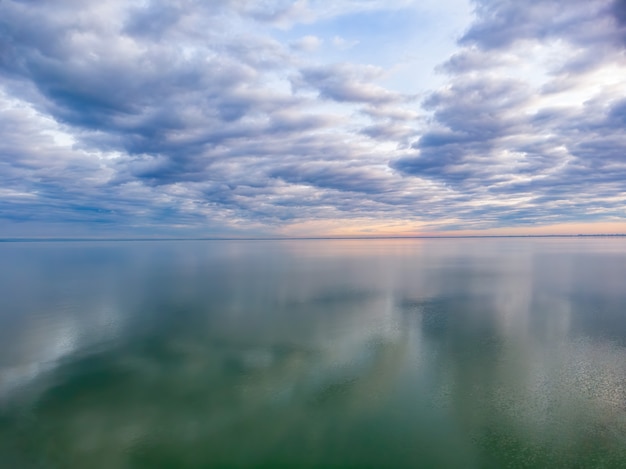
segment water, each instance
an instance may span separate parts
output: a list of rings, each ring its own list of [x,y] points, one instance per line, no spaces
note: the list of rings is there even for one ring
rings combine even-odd
[[[534,467],[626,467],[626,239],[551,239],[216,241],[1,243],[0,253],[0,468],[371,467],[469,468]]]

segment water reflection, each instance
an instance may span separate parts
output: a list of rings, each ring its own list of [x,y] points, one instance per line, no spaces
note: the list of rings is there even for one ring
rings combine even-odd
[[[0,467],[204,467],[208,465],[284,465],[397,467],[620,466],[626,462],[626,328],[625,305],[626,243],[612,239],[505,239],[495,240],[265,241],[1,244],[0,294],[4,301],[0,315]]]

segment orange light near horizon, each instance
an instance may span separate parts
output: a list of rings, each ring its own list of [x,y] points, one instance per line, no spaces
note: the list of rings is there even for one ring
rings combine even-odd
[[[311,220],[286,226],[280,231],[280,236],[293,237],[395,237],[443,236],[526,236],[563,235],[567,236],[578,235],[626,234],[626,222],[565,223],[546,225],[457,230],[447,230],[443,227],[450,224],[450,220],[440,221],[441,229],[437,229],[434,223],[418,223],[399,220],[388,220],[382,222],[378,220],[349,219],[345,220]],[[455,219],[454,223],[459,224]]]

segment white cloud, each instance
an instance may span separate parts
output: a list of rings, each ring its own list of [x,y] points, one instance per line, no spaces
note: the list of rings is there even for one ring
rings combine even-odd
[[[474,21],[455,50],[454,40],[470,17],[464,0],[420,3],[401,1],[268,1],[178,2],[34,3],[4,0],[0,5],[0,25],[7,39],[0,64],[2,80],[0,202],[3,229],[65,223],[69,230],[98,226],[99,232],[190,233],[220,232],[247,234],[284,232],[288,226],[306,226],[379,219],[375,226],[441,226],[441,219],[483,227],[575,220],[595,213],[599,220],[622,215],[624,136],[626,91],[623,85],[623,28],[606,0],[577,1],[566,12],[555,2],[479,2]]]

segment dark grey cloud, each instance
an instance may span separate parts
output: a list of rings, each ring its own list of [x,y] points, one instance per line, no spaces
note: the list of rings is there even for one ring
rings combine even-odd
[[[184,13],[182,2],[155,0],[149,1],[140,6],[136,7],[128,18],[123,29],[124,33],[132,36],[147,37],[158,40],[162,38],[180,21],[185,14]]]
[[[437,68],[441,72],[452,74],[464,73],[483,70],[488,67],[503,66],[515,67],[515,64],[511,63],[511,58],[493,53],[476,47],[469,47],[457,52],[441,65]]]
[[[612,7],[611,12],[616,21],[619,28],[618,31],[618,36],[624,46],[626,47],[626,1],[622,0],[614,0]]]
[[[480,161],[485,159],[497,145],[497,140],[522,128],[524,124],[518,115],[509,111],[529,99],[529,92],[523,82],[513,80],[475,79],[458,81],[446,89],[431,95],[424,103],[426,107],[434,110],[434,119],[443,126],[426,132],[412,145],[420,153],[416,156],[410,156],[397,160],[394,164],[395,168],[411,174],[457,181],[467,178],[484,178],[494,170]]]
[[[212,47],[190,43],[190,51],[185,51],[185,45],[147,42],[140,36],[129,36],[95,20],[80,22],[67,11],[43,5],[27,5],[7,1],[3,5],[4,31],[11,38],[2,59],[2,69],[9,76],[27,80],[34,85],[41,95],[40,107],[60,121],[76,126],[118,136],[123,149],[132,153],[152,152],[155,145],[167,147],[176,141],[181,154],[188,151],[175,137],[183,130],[187,134],[192,129],[221,127],[221,135],[237,134],[237,121],[254,112],[269,112],[296,104],[297,100],[285,95],[261,91],[263,87],[258,81],[260,62],[285,61],[286,57],[275,43],[265,40],[232,41]],[[172,7],[156,3],[151,5],[148,16],[162,18]],[[121,11],[115,20],[123,24],[129,24],[128,11]],[[134,22],[132,30],[136,34],[144,22]],[[204,140],[212,142],[212,135],[206,135]]]
[[[385,141],[391,141],[406,145],[411,137],[415,136],[416,132],[413,127],[390,123],[382,123],[365,127],[360,131],[364,134],[374,139]]]
[[[580,48],[579,54],[554,69],[554,73],[565,73],[579,72],[595,67],[610,59],[611,50],[617,48],[622,49],[626,43],[626,25],[624,21],[624,0],[573,0],[568,2],[566,9],[559,0],[533,0],[525,2],[490,0],[480,0],[475,2],[478,19],[460,40],[461,44],[477,46],[484,50],[503,50],[524,41],[528,42],[539,41],[545,42],[556,41],[566,41]]]
[[[402,95],[390,91],[378,85],[373,84],[373,80],[380,78],[383,74],[383,70],[372,66],[358,66],[347,64],[334,64],[336,65],[312,67],[301,70],[300,75],[292,80],[294,88],[308,87],[318,91],[320,97],[340,102],[366,103],[380,105],[397,102],[403,99]]]
[[[461,44],[475,44],[484,49],[503,49],[511,46],[516,42],[527,40],[536,40],[545,41],[553,38],[564,39],[583,45],[589,45],[589,41],[596,42],[605,42],[608,36],[618,37],[617,31],[607,31],[601,23],[605,20],[611,21],[621,12],[620,1],[612,2],[603,1],[573,0],[569,1],[566,9],[558,0],[532,0],[522,3],[511,0],[477,0],[475,4],[478,19],[461,38]]]
[[[616,19],[619,25],[622,26],[626,25],[626,0],[614,0],[613,5],[612,12]]]
[[[318,187],[336,189],[336,190],[370,194],[375,194],[382,193],[388,190],[387,179],[376,175],[361,168],[350,168],[340,164],[316,163],[312,164],[310,163],[305,165],[293,165],[281,167],[273,171],[270,175],[288,182],[311,185]]]
[[[382,106],[376,105],[367,107],[362,110],[363,114],[367,115],[375,120],[384,119],[393,122],[404,122],[417,121],[420,116],[415,110],[405,108],[388,106]]]

